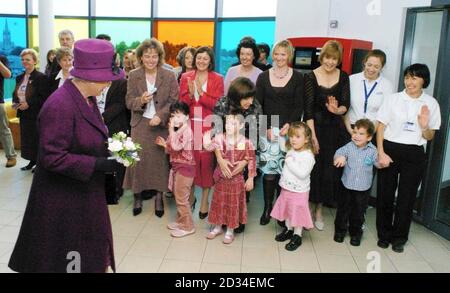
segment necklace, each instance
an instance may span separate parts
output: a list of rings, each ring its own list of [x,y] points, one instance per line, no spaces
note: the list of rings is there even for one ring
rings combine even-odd
[[[275,69],[273,69],[273,74],[276,78],[280,79],[280,80],[285,78],[288,74],[289,72],[289,68],[287,68],[286,72],[281,75],[277,75]]]

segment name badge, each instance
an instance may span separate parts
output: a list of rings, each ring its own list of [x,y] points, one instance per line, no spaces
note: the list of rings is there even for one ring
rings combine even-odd
[[[366,157],[364,161],[365,165],[367,166],[371,166],[375,163],[374,162],[370,157]]]
[[[410,122],[406,122],[403,127],[403,130],[406,131],[410,132],[414,132],[416,128],[415,127],[415,123]]]

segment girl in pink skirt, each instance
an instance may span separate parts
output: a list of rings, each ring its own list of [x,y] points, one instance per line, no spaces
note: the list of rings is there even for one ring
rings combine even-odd
[[[245,225],[247,220],[246,191],[251,191],[254,186],[253,180],[256,175],[256,161],[255,150],[250,140],[240,133],[245,124],[243,116],[239,115],[227,115],[225,125],[226,134],[217,134],[211,142],[209,131],[204,138],[204,145],[206,150],[211,151],[219,151],[224,159],[229,161],[234,166],[231,171],[231,176],[227,176],[223,174],[219,166],[217,166],[214,172],[214,176],[215,185],[208,220],[214,227],[205,238],[212,239],[223,233],[222,227],[224,224],[227,228],[223,241],[224,244],[231,244],[234,239],[234,229],[238,228],[240,223]],[[245,167],[240,167],[242,161],[248,162],[248,179],[244,180],[243,174]]]
[[[288,251],[295,251],[302,243],[302,228],[309,229],[314,228],[309,206],[310,174],[315,163],[312,144],[312,133],[310,128],[303,122],[295,122],[290,125],[288,133],[289,140],[286,143],[287,153],[281,177],[279,184],[282,189],[281,193],[276,202],[271,213],[272,217],[280,221],[285,221],[286,225],[282,232],[275,237],[275,240],[279,242],[290,241],[285,247]]]

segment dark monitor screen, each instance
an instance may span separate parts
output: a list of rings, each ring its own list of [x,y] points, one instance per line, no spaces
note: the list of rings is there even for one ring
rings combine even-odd
[[[313,56],[314,50],[310,49],[300,49],[302,50],[297,50],[295,53],[295,65],[299,67],[311,67],[311,66],[313,62]]]

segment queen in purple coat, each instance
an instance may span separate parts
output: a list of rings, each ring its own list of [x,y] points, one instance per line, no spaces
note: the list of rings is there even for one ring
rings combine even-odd
[[[20,272],[105,272],[110,266],[115,272],[115,267],[111,224],[107,207],[104,188],[104,174],[118,169],[119,165],[116,161],[108,160],[107,141],[108,137],[107,130],[93,97],[98,96],[110,82],[123,77],[123,73],[111,67],[114,54],[113,46],[107,41],[90,39],[77,41],[74,48],[75,64],[71,74],[74,78],[65,82],[45,103],[38,118],[38,128],[40,136],[37,167],[32,183],[27,206],[18,238],[9,263],[10,269]]]

